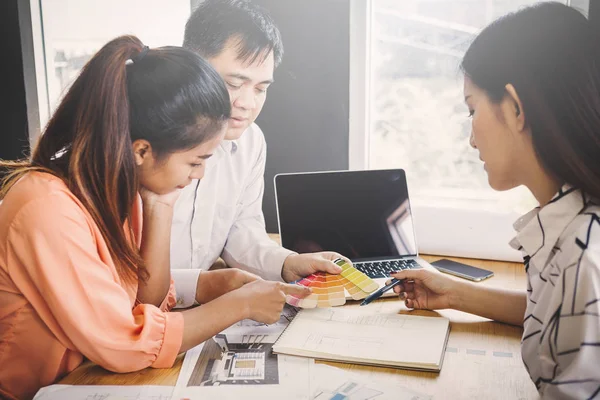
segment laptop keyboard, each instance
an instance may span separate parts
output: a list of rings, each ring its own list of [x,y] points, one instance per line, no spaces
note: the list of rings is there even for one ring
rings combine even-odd
[[[388,261],[366,262],[353,263],[354,267],[371,278],[387,278],[391,272],[409,269],[414,269],[421,268],[419,264],[413,259],[406,260],[394,260]]]

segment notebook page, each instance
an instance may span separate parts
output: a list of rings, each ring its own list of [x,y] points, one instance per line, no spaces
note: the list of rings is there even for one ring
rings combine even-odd
[[[279,352],[325,358],[330,354],[344,360],[353,361],[358,359],[375,364],[410,364],[414,366],[423,365],[435,366],[439,364],[444,350],[449,322],[444,318],[429,317],[395,314],[382,314],[365,311],[355,308],[302,309],[274,346],[274,351]]]

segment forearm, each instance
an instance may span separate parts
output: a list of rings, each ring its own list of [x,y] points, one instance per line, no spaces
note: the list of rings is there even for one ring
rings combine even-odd
[[[507,323],[513,325],[522,326],[527,302],[526,293],[522,291],[501,289],[484,286],[467,282],[457,282],[453,298],[450,303],[452,308],[501,322]]]
[[[184,319],[184,333],[180,352],[186,351],[194,347],[217,334],[240,320],[247,318],[247,309],[244,305],[245,303],[237,291],[233,291],[201,306],[188,310],[182,312]]]
[[[162,303],[169,289],[170,283],[170,228],[172,221],[172,216],[173,212],[172,208],[165,206],[151,210],[144,210],[144,218],[140,253],[145,263],[146,268],[149,274],[148,280],[144,282],[140,280],[138,288],[137,297],[140,302],[147,304],[152,304],[158,306]]]
[[[240,269],[257,275],[267,280],[283,281],[282,272],[283,265],[285,260],[292,252],[280,246],[268,237],[262,226],[249,223],[237,223],[231,231],[226,245],[221,256],[227,264],[231,267]]]

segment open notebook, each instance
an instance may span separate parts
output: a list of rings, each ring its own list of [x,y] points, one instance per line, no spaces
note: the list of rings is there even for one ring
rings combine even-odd
[[[425,317],[408,315],[375,313],[361,308],[341,307],[331,308],[304,309],[299,312],[279,338],[273,347],[273,351],[277,353],[359,364],[378,365],[412,369],[440,371],[442,363],[449,332],[449,320],[439,317]]]

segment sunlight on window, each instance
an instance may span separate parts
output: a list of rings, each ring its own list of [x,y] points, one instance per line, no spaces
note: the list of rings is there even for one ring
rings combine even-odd
[[[45,53],[45,61],[47,89],[47,99],[40,99],[41,107],[46,107],[49,115],[55,109],[62,96],[91,56],[110,40],[120,35],[131,34],[138,36],[146,45],[153,47],[167,45],[181,46],[185,23],[190,13],[190,0],[129,0],[125,1],[113,0],[94,1],[88,0],[40,0],[40,9],[43,26],[43,38]],[[42,126],[47,122],[42,120]]]
[[[375,169],[392,168],[404,168],[407,172],[411,193],[426,201],[450,203],[475,204],[479,207],[512,209],[522,211],[535,205],[535,201],[524,187],[498,194],[489,187],[486,174],[475,150],[468,145],[471,126],[467,108],[463,102],[463,78],[459,66],[462,56],[479,31],[495,19],[507,13],[538,2],[531,0],[373,0],[371,43],[370,143],[369,168]]]

